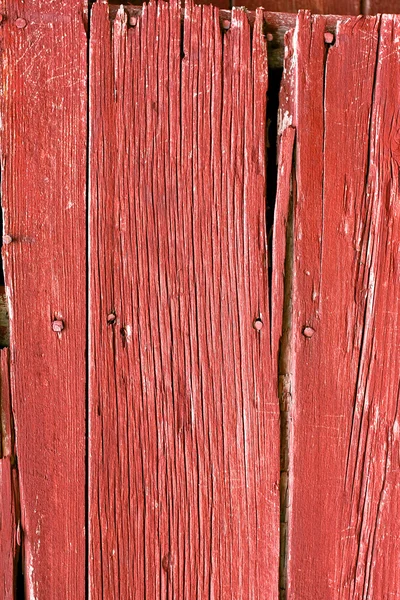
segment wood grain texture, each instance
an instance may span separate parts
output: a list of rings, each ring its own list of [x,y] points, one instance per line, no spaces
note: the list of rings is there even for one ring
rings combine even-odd
[[[8,349],[2,349],[0,353],[0,422],[1,426],[0,435],[0,564],[0,598],[7,600],[13,600],[15,596],[20,541],[18,533],[19,529],[19,503],[18,482],[16,466],[12,414],[9,371],[9,356]]]
[[[279,409],[276,391],[276,370],[271,357],[265,219],[265,161],[267,60],[261,11],[257,13],[253,34],[244,11],[234,10],[229,31],[222,33],[217,8],[186,5],[182,40],[180,8],[175,2],[146,4],[135,26],[129,25],[123,8],[117,15],[111,32],[107,5],[98,1],[93,8],[90,59],[90,467],[89,494],[90,593],[92,598],[277,598],[279,543]],[[260,332],[253,327],[255,319],[263,320]]]
[[[86,116],[87,105],[86,80],[87,66],[83,6],[81,1],[6,0],[2,5],[7,17],[3,21],[2,100],[2,201],[4,213],[4,231],[13,241],[3,246],[7,294],[9,299],[11,327],[10,354],[11,384],[19,472],[24,570],[26,597],[37,600],[68,597],[80,599],[85,597],[85,362],[86,331],[85,236]],[[62,321],[64,328],[60,333],[53,330],[53,320]]]
[[[357,598],[380,599],[396,597],[399,589],[398,570],[399,553],[398,516],[399,505],[398,396],[400,374],[398,354],[398,293],[399,211],[398,207],[399,55],[399,17],[370,17],[341,21],[334,45],[328,49],[324,43],[325,18],[301,14],[287,50],[293,75],[285,127],[296,127],[293,265],[290,360],[289,504],[288,599],[352,599]]]

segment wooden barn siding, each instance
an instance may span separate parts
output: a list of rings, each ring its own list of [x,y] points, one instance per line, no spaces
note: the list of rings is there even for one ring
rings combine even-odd
[[[2,4],[2,121],[1,142],[2,164],[2,198],[5,240],[3,251],[7,291],[10,303],[10,378],[14,416],[21,502],[21,534],[26,595],[28,599],[85,598],[85,469],[86,337],[86,238],[85,224],[87,73],[87,42],[81,0],[57,0],[50,2],[34,0],[4,0]],[[9,468],[2,463],[2,476]]]
[[[0,598],[13,599],[21,544],[27,598],[84,597],[87,582],[90,598],[278,598],[293,599],[390,599],[399,591],[399,427],[397,410],[399,382],[398,303],[399,212],[398,207],[399,17],[336,19],[308,15],[268,16],[267,30],[286,35],[286,59],[280,100],[278,184],[269,286],[265,221],[266,41],[262,34],[262,11],[249,16],[237,9],[231,15],[187,4],[182,34],[178,5],[150,3],[143,11],[120,11],[111,25],[105,2],[94,6],[90,47],[90,194],[88,240],[85,218],[87,74],[85,15],[80,2],[53,2],[50,9],[38,0],[3,2],[2,153],[3,253],[11,312],[11,348],[1,352],[0,553]],[[89,514],[85,520],[86,246],[89,250]],[[89,572],[85,560],[85,522],[88,526]],[[280,64],[282,52],[270,64]],[[279,450],[281,463],[279,503]]]
[[[281,154],[287,152],[284,142],[288,129],[296,128],[295,163],[293,174],[293,245],[291,337],[286,356],[289,397],[289,479],[288,502],[289,541],[288,552],[288,598],[295,600],[314,598],[386,600],[399,595],[399,515],[400,509],[399,420],[398,409],[400,374],[399,353],[399,263],[400,241],[399,175],[400,25],[398,17],[389,16],[344,20],[339,24],[334,46],[324,44],[325,18],[299,14],[296,30],[288,34],[284,82],[281,98]],[[277,187],[288,186],[285,172]]]
[[[89,559],[91,598],[277,598],[279,543],[279,419],[275,361],[271,355],[267,245],[265,223],[265,160],[267,61],[262,10],[257,13],[252,40],[247,18],[243,10],[234,10],[229,31],[222,33],[217,9],[186,5],[182,35],[180,8],[174,3],[148,3],[134,26],[127,26],[127,16],[122,9],[114,21],[111,37],[107,4],[98,3],[93,7],[90,52],[90,420]]]

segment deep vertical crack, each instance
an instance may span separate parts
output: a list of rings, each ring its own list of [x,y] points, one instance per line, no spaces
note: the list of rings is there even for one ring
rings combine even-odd
[[[286,600],[287,594],[287,558],[288,536],[288,501],[290,457],[290,437],[289,433],[290,421],[290,410],[292,394],[291,385],[291,341],[292,307],[293,259],[293,187],[292,185],[289,207],[286,237],[285,271],[284,280],[284,296],[282,326],[282,333],[280,344],[278,362],[278,389],[280,409],[280,546],[279,569],[279,600]]]

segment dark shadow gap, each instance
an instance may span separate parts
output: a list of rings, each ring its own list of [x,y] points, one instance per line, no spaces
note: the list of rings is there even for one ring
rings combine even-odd
[[[277,187],[277,140],[279,97],[282,76],[283,72],[283,68],[269,68],[268,73],[267,115],[267,173],[266,196],[266,219],[268,246],[269,282],[269,289],[271,289],[272,279],[272,241],[274,217]]]

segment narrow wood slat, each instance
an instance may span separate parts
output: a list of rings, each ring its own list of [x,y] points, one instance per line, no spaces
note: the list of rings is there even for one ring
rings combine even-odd
[[[271,358],[265,220],[265,160],[267,61],[261,10],[257,15],[252,36],[245,13],[234,10],[230,30],[222,35],[217,8],[186,5],[182,41],[180,7],[175,3],[147,4],[133,27],[122,9],[117,13],[111,32],[107,5],[97,1],[92,12],[90,63],[91,144],[90,151],[90,401],[89,508],[90,592],[92,598],[277,598],[279,543],[279,432],[275,361]],[[263,320],[261,332],[252,327],[256,318]]]
[[[19,504],[17,478],[12,420],[9,371],[9,354],[8,349],[1,349],[0,354],[0,426],[0,508],[0,599],[14,600],[16,591],[17,568],[19,556],[19,546],[20,540],[18,536]]]
[[[4,233],[12,239],[4,248],[5,276],[10,308],[11,333],[10,346],[12,403],[15,417],[16,447],[19,470],[25,593],[30,598],[83,598],[85,594],[85,357],[86,313],[85,268],[86,80],[86,38],[82,0],[60,0],[45,4],[39,0],[4,0],[2,82],[2,201],[4,212]],[[54,320],[63,321],[64,328],[60,333],[53,330]]]
[[[296,127],[293,263],[292,332],[289,361],[291,395],[289,441],[290,452],[289,503],[288,598],[389,598],[398,594],[399,520],[398,394],[400,370],[398,351],[399,279],[397,260],[399,249],[398,172],[399,69],[399,18],[386,16],[344,20],[339,25],[334,47],[324,45],[325,18],[301,13],[293,37],[288,37],[289,66],[294,72],[288,111],[283,115],[286,126]]]
[[[17,529],[16,516],[16,510],[13,479],[13,471],[11,463],[11,456],[0,458],[0,598],[13,600],[15,596],[17,549],[16,536]]]

